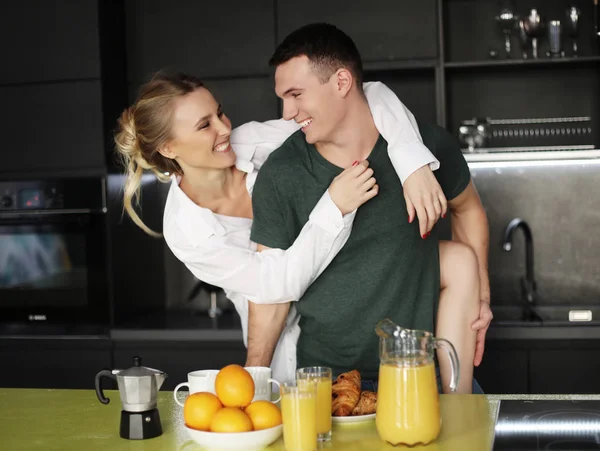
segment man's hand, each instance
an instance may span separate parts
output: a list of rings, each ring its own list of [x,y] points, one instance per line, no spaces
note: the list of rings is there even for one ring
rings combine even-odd
[[[475,355],[474,358],[474,366],[479,366],[483,357],[485,345],[485,337],[493,316],[489,301],[483,299],[480,303],[480,308],[479,317],[472,325],[472,330],[477,330]]]
[[[445,217],[447,210],[447,201],[442,189],[429,166],[425,165],[410,175],[403,184],[404,194],[409,217],[409,223],[413,221],[415,217],[415,212],[418,217],[421,237],[425,239],[433,227],[440,217]]]

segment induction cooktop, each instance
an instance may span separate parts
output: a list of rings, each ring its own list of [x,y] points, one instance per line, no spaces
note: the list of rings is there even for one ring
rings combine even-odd
[[[596,400],[501,400],[495,427],[493,451],[566,450],[600,450],[600,401]]]

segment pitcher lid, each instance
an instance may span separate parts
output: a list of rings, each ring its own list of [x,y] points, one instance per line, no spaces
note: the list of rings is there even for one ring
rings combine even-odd
[[[127,369],[118,372],[118,376],[127,377],[139,377],[161,375],[165,372],[156,369],[145,367],[141,365],[142,361],[141,357],[137,356],[133,356],[133,366]]]

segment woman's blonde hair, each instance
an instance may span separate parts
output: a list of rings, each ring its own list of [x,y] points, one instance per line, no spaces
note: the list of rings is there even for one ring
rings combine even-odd
[[[148,82],[141,87],[137,100],[133,105],[123,111],[118,121],[118,125],[115,137],[116,148],[120,155],[126,172],[126,179],[124,189],[124,208],[135,224],[151,236],[160,237],[160,234],[150,229],[142,220],[136,211],[134,205],[139,206],[140,189],[143,173],[148,170],[153,172],[160,181],[167,182],[172,174],[182,175],[181,167],[177,162],[162,155],[159,151],[171,138],[171,124],[173,105],[173,100],[190,93],[204,86],[200,80],[192,76],[180,73],[171,73],[159,72]]]

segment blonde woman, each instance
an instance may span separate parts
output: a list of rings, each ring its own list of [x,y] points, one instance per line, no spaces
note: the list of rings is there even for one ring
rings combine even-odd
[[[270,153],[300,126],[282,120],[263,123],[252,122],[232,131],[230,122],[215,99],[199,80],[191,76],[159,74],[143,87],[136,103],[124,111],[119,121],[119,129],[115,139],[127,169],[124,203],[126,210],[137,225],[149,234],[158,235],[146,227],[133,208],[143,171],[151,170],[162,180],[172,179],[164,213],[163,234],[170,249],[198,279],[223,288],[241,316],[244,342],[247,346],[248,301],[260,303],[278,303],[297,300],[332,260],[349,237],[356,209],[376,195],[378,190],[375,178],[365,162],[357,162],[332,181],[293,245],[285,251],[274,249],[259,254],[249,238],[252,221],[252,189],[257,172]],[[390,158],[404,186],[416,183],[414,198],[407,197],[408,208],[419,208],[421,226],[426,223],[424,237],[446,208],[446,201],[438,184],[431,176],[430,165],[436,168],[437,160],[422,144],[414,119],[392,92],[382,84],[367,84],[364,89],[377,126],[389,145]],[[290,322],[281,335],[271,363],[276,378],[289,378],[295,369],[295,343],[298,333],[297,323]]]

